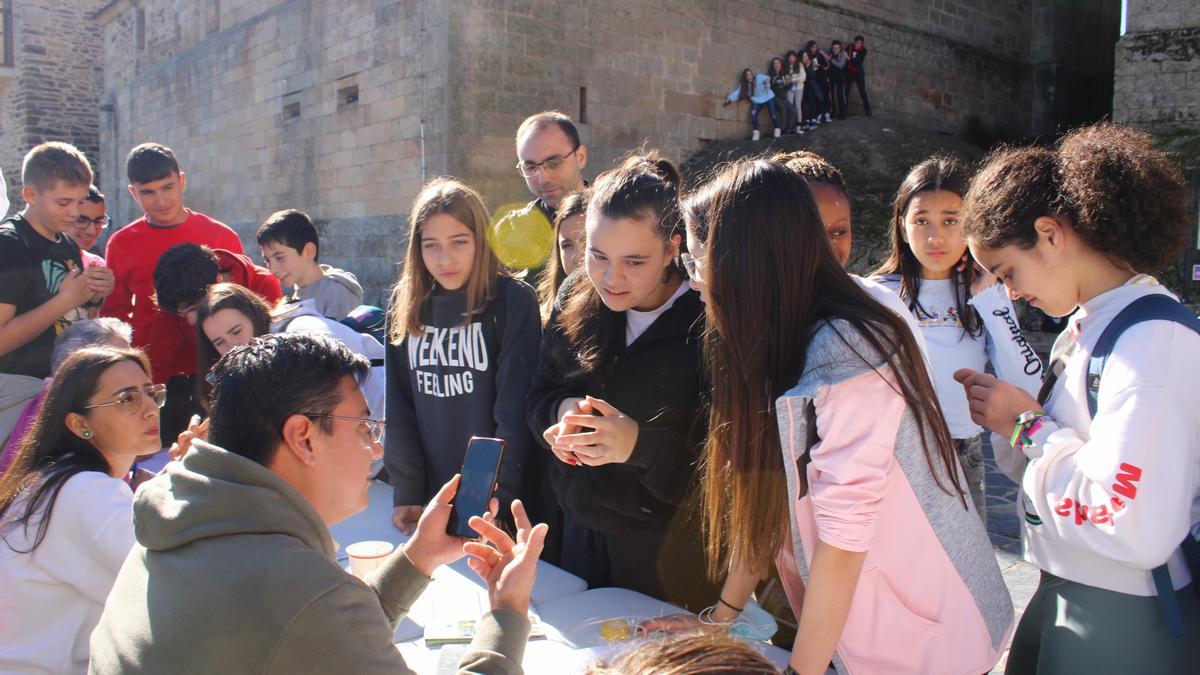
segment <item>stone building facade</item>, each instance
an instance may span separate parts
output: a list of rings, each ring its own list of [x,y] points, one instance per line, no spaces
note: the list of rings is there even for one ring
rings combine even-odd
[[[1114,53],[1103,35],[1116,39],[1119,0],[1076,3],[1059,0],[844,0],[836,3],[814,0],[410,0],[114,0],[96,15],[103,32],[104,89],[101,102],[99,163],[116,220],[127,221],[139,214],[124,192],[123,157],[138,141],[157,140],[175,148],[188,174],[188,204],[232,224],[249,240],[257,223],[278,207],[304,208],[321,222],[324,260],[358,272],[374,301],[393,278],[403,249],[406,209],[424,179],[445,174],[460,176],[482,191],[491,207],[529,199],[515,165],[512,134],[523,116],[553,107],[576,117],[590,150],[589,177],[644,142],[682,160],[709,141],[748,136],[746,105],[721,106],[742,67],[765,70],[769,57],[816,39],[821,45],[863,34],[869,46],[868,83],[876,115],[935,131],[956,133],[971,122],[1012,136],[1052,131],[1061,122],[1061,106],[1050,105],[1063,78],[1090,68],[1103,75],[1104,61],[1065,65],[1060,42],[1081,24],[1092,30],[1087,41],[1074,40],[1070,50]]]
[[[103,85],[100,27],[92,16],[104,4],[104,0],[8,0],[2,3],[11,14],[6,26],[10,64],[0,66],[0,165],[8,183],[8,193],[14,209],[20,208],[20,167],[25,151],[41,142],[55,140],[72,142],[94,160],[99,150],[99,100]]]
[[[1194,0],[1129,0],[1125,35],[1121,39],[1116,51],[1115,88],[1113,103],[1113,116],[1115,120],[1160,132],[1189,130],[1200,131],[1200,4]]]

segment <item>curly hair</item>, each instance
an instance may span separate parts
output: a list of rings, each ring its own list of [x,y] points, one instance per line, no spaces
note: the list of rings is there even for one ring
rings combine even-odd
[[[153,275],[156,302],[162,310],[173,313],[180,309],[201,302],[210,286],[215,283],[220,271],[220,264],[216,255],[209,247],[192,243],[185,243],[174,246],[163,253],[156,264]]]
[[[1028,250],[1038,242],[1034,221],[1043,215],[1063,218],[1088,247],[1137,270],[1160,270],[1179,257],[1188,236],[1190,195],[1180,169],[1161,151],[1154,148],[1148,133],[1117,124],[1101,123],[1070,132],[1054,149],[1037,147],[1003,148],[989,155],[964,199],[965,233],[980,246],[991,249],[1012,245]]]
[[[818,183],[832,186],[840,190],[843,194],[848,196],[848,189],[844,178],[839,169],[819,154],[805,150],[777,153],[769,161],[783,164],[800,175],[809,183]]]

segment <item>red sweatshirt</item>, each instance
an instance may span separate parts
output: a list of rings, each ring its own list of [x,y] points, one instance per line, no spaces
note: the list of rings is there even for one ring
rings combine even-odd
[[[149,331],[158,309],[154,303],[153,273],[158,260],[166,250],[183,243],[195,243],[240,254],[243,250],[240,239],[231,228],[205,215],[188,210],[188,218],[180,225],[164,228],[150,225],[144,217],[115,232],[108,241],[105,256],[108,267],[113,270],[116,281],[115,288],[105,301],[99,313],[103,316],[112,316],[128,322],[133,326],[133,345],[144,348],[149,340]]]
[[[156,310],[148,332],[148,342],[144,348],[151,363],[153,382],[165,383],[173,376],[194,374],[197,362],[197,328],[188,324],[186,319],[172,313]],[[254,265],[247,256],[220,249],[212,249],[218,258],[221,279],[247,288],[253,291],[273,306],[282,296],[281,284],[268,270]]]

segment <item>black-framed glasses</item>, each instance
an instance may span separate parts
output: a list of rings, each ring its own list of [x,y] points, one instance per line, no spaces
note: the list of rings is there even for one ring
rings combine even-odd
[[[327,414],[301,413],[311,419],[337,419],[358,422],[365,427],[369,436],[374,443],[380,443],[383,437],[386,420]]]
[[[689,252],[680,252],[680,259],[690,279],[697,282],[701,282],[701,267],[700,262],[707,256],[693,257]]]
[[[111,216],[105,214],[99,218],[93,219],[81,214],[76,220],[75,226],[79,228],[86,229],[93,227],[102,230],[106,228],[111,222]]]
[[[564,155],[554,155],[540,162],[519,162],[516,167],[523,177],[531,177],[545,170],[554,171],[561,167],[565,160],[576,153],[580,146],[576,145],[570,152]]]
[[[142,409],[144,400],[148,397],[152,400],[157,408],[162,408],[167,397],[166,386],[162,384],[157,384],[140,389],[133,388],[121,391],[114,396],[114,400],[108,402],[83,406],[83,411],[110,406],[117,406],[118,411],[125,415],[133,416],[138,414]]]

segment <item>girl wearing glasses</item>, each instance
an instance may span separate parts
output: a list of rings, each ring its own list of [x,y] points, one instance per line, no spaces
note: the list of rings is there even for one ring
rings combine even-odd
[[[107,347],[89,347],[78,350],[61,365],[32,430],[0,482],[0,597],[0,671],[87,672],[88,640],[121,565],[134,542],[131,507],[134,494],[125,480],[137,456],[159,451],[159,408],[165,399],[164,386],[151,383],[148,363],[140,351]]]
[[[702,254],[701,281],[709,297],[706,353],[714,387],[703,480],[708,567],[714,575],[726,569],[763,571],[775,562],[799,624],[788,672],[823,672],[832,660],[838,672],[940,673],[986,673],[1000,656],[1012,628],[1013,607],[986,533],[963,491],[964,480],[917,342],[901,317],[877,302],[845,274],[821,229],[821,216],[807,184],[796,172],[777,162],[746,160],[730,166],[712,180],[709,206],[688,219],[688,241]],[[742,599],[720,596],[711,618],[726,621],[737,615]]]
[[[550,476],[564,513],[562,566],[594,586],[619,586],[694,609],[713,592],[695,561],[699,553],[699,531],[688,499],[694,495],[695,472],[705,426],[703,394],[707,387],[701,364],[702,304],[678,262],[682,236],[678,197],[682,179],[676,166],[657,154],[633,157],[599,177],[590,188],[586,220],[584,273],[568,277],[551,318],[529,400],[529,424],[556,458]]]
[[[500,437],[507,442],[496,489],[501,513],[508,513],[508,502],[520,495],[527,470],[526,460],[532,440],[524,422],[529,383],[535,367],[541,334],[537,300],[534,289],[505,272],[489,244],[490,221],[483,200],[475,190],[455,179],[439,178],[424,186],[411,208],[409,242],[402,273],[392,295],[387,351],[387,431],[384,460],[394,492],[393,522],[403,531],[411,532],[426,505],[442,485],[461,469],[470,436]]]
[[[295,332],[322,334],[339,339],[353,351],[371,360],[374,366],[362,387],[362,391],[374,416],[382,417],[385,390],[383,362],[384,348],[373,336],[358,332],[317,312],[312,299],[289,304],[280,303],[273,309],[257,293],[237,284],[221,283],[212,286],[197,311],[198,374],[207,374],[216,361],[234,348],[247,344],[254,338],[270,333]],[[207,407],[208,397],[207,379],[196,378],[202,383],[199,398]]]

